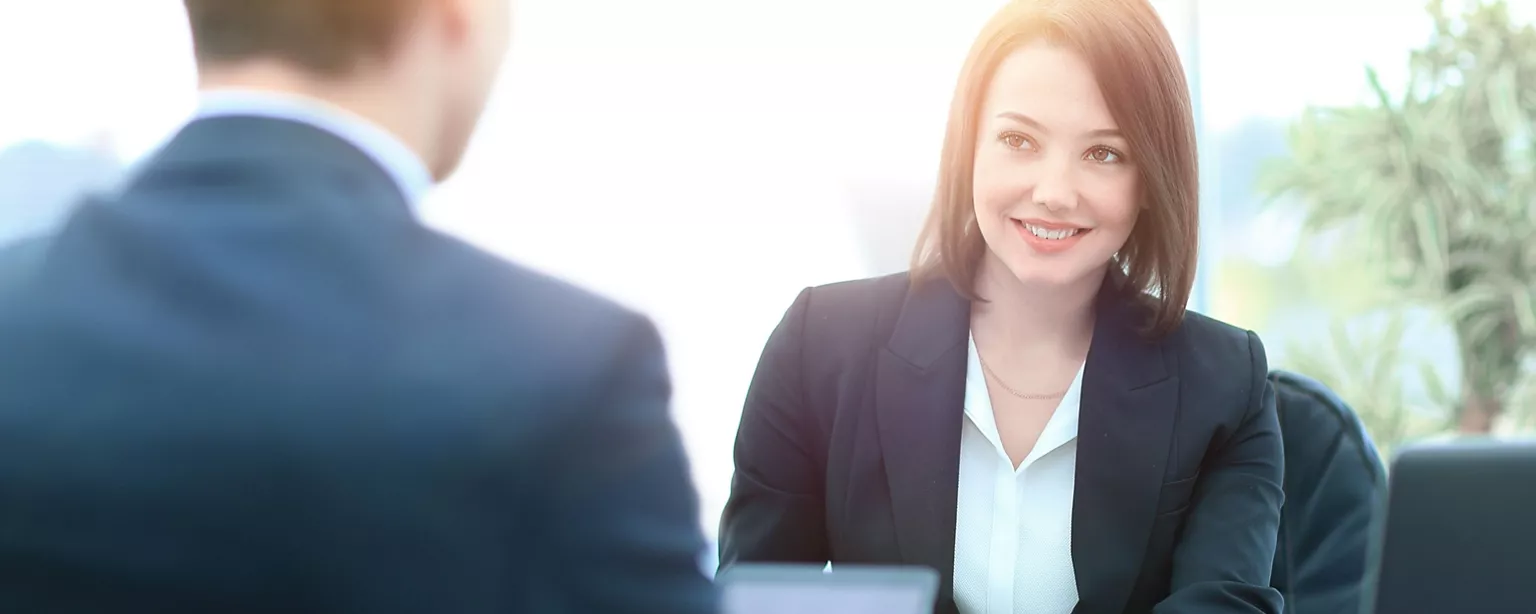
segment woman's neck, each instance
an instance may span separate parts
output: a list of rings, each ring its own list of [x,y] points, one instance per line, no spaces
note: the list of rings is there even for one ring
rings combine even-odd
[[[1102,282],[1102,276],[1089,276],[1068,285],[1022,283],[1000,262],[987,253],[977,275],[975,289],[987,301],[973,303],[971,320],[972,330],[980,345],[1023,358],[1018,354],[1085,355],[1091,339],[1094,322],[1094,303]]]

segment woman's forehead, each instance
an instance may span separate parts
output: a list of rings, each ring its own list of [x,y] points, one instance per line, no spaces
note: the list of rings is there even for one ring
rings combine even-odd
[[[985,123],[1020,115],[1029,118],[1047,130],[1060,130],[1073,133],[1099,131],[1117,128],[1090,64],[1079,54],[1069,48],[1043,41],[1039,41],[1015,49],[1001,61],[989,82],[982,108]]]

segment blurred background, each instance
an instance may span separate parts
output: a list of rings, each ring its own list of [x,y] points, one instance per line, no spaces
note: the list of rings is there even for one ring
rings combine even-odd
[[[675,414],[691,454],[707,532],[713,535],[729,487],[732,441],[745,391],[764,339],[804,286],[902,270],[929,199],[948,102],[967,44],[1001,0],[521,0],[512,59],[462,171],[422,207],[428,222],[503,255],[599,290],[653,316],[667,340],[676,389]],[[1517,437],[1536,433],[1536,93],[1536,0],[1494,2],[1395,0],[1155,0],[1181,50],[1200,121],[1203,191],[1200,279],[1192,308],[1261,333],[1273,366],[1308,374],[1329,384],[1360,413],[1385,454],[1408,441],[1466,436]],[[195,101],[192,57],[179,0],[8,0],[0,9],[0,242],[49,230],[83,192],[107,190],[187,118]]]

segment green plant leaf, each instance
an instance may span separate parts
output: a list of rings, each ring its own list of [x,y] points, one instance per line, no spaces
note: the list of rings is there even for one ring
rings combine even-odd
[[[1527,364],[1536,345],[1536,174],[1536,27],[1512,23],[1505,2],[1471,2],[1452,13],[1438,0],[1426,4],[1436,30],[1429,43],[1409,54],[1409,80],[1401,96],[1392,96],[1377,69],[1365,67],[1365,81],[1373,95],[1369,105],[1308,108],[1290,128],[1290,157],[1265,164],[1258,183],[1268,206],[1292,207],[1305,213],[1304,232],[1313,237],[1343,237],[1352,258],[1371,268],[1397,301],[1437,305],[1461,346],[1462,373],[1478,374],[1475,381],[1461,383],[1482,393],[1503,395],[1499,402],[1508,407],[1518,383],[1532,376]],[[1337,361],[1357,381],[1349,386],[1392,398],[1388,365],[1402,360],[1396,351],[1334,327],[1328,361]],[[1425,380],[1436,403],[1448,402],[1441,382]],[[1376,426],[1390,430],[1408,423],[1384,413]],[[1345,283],[1344,267],[1322,272]],[[1379,331],[1384,339],[1402,331]]]

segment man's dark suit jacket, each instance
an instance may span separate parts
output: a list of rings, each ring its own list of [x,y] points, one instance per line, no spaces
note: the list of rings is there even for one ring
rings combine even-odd
[[[46,236],[30,236],[0,246],[0,301],[4,301],[29,279],[46,251],[48,241]]]
[[[704,544],[683,450],[669,415],[669,384],[658,334],[646,319],[562,283],[498,260],[420,225],[392,179],[359,150],[320,129],[280,120],[238,117],[196,121],[177,135],[115,198],[83,204],[51,244],[16,299],[0,303],[0,612],[423,614],[539,612],[699,613],[713,611],[716,599],[697,561]]]
[[[721,566],[756,561],[926,565],[941,572],[941,596],[935,611],[955,613],[952,577],[970,304],[942,279],[910,284],[906,274],[807,289],[795,301],[767,343],[747,397],[735,448],[736,471],[720,530]],[[1072,530],[1072,554],[1080,599],[1077,614],[1143,613],[1192,614],[1281,613],[1281,598],[1269,584],[1282,501],[1283,453],[1263,347],[1255,335],[1192,313],[1179,329],[1161,342],[1147,342],[1135,332],[1144,313],[1111,276],[1100,295],[1096,327],[1083,376]]]
[[[1375,517],[1384,507],[1386,485],[1384,465],[1358,417],[1341,399],[1320,382],[1295,373],[1275,370],[1268,376],[1275,389],[1286,455],[1285,499],[1272,583],[1284,595],[1287,614],[1358,614],[1365,586],[1368,555]]]

